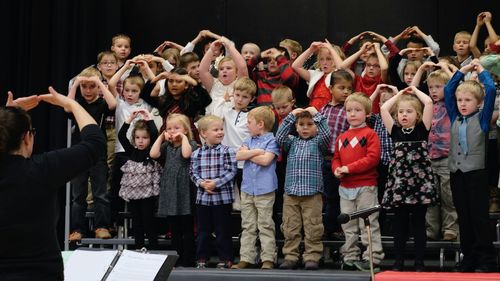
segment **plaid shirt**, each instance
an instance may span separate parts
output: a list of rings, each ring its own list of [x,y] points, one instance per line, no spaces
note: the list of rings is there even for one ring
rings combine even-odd
[[[332,105],[330,102],[321,109],[320,113],[326,118],[328,126],[331,132],[329,140],[329,153],[333,155],[335,148],[335,144],[336,140],[340,134],[348,130],[349,129],[349,125],[347,121],[347,116],[343,104],[338,104]]]
[[[381,152],[381,163],[384,165],[389,165],[393,148],[392,140],[389,135],[384,125],[379,113],[370,116],[368,120],[369,124],[377,134],[380,140],[381,146],[380,144]]]
[[[295,123],[296,119],[294,115],[290,113],[283,121],[277,132],[276,140],[288,153],[286,170],[285,189],[286,194],[300,196],[309,196],[323,191],[322,165],[323,161],[323,153],[327,153],[330,137],[330,132],[325,119],[322,114],[316,114],[313,119],[318,129],[318,133],[315,137],[304,139],[289,134]]]
[[[191,179],[197,186],[197,193],[196,204],[208,206],[231,204],[233,201],[233,179],[236,175],[237,169],[236,153],[233,149],[227,146],[220,144],[215,145],[211,147],[206,144],[193,152],[191,158],[191,166],[190,173]],[[201,182],[206,179],[210,179],[215,181],[216,187],[213,191],[213,195],[208,193],[200,186]]]

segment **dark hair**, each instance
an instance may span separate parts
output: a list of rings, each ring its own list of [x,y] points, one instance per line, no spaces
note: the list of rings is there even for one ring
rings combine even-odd
[[[6,107],[0,107],[0,158],[2,158],[6,155],[15,150],[19,149],[21,144],[21,140],[24,134],[31,129],[31,119],[27,112],[21,108],[8,106]]]
[[[307,118],[312,119],[313,117],[309,111],[304,110],[304,111],[301,112],[296,115],[296,119],[297,121],[302,118]]]
[[[407,39],[407,43],[405,44],[413,43],[417,44],[421,44],[423,46],[421,47],[426,47],[427,45],[425,41],[421,38],[416,36],[412,36]]]
[[[350,82],[352,85],[353,81],[353,78],[351,74],[347,71],[342,69],[340,69],[333,72],[332,72],[330,80],[330,85],[333,86],[340,81],[343,80]]]
[[[151,137],[151,132],[146,120],[137,120],[135,123],[131,133],[131,144],[135,145],[134,144],[135,134],[137,130],[143,130],[147,132],[150,137]]]
[[[178,103],[178,105],[181,110],[181,112],[189,117],[194,117],[196,114],[196,112],[189,112],[190,103],[198,98],[196,94],[193,90],[191,85],[189,84],[188,88],[182,93],[182,96]],[[177,101],[173,98],[172,94],[169,91],[167,83],[168,83],[168,78],[165,86],[165,94],[159,98],[159,105],[158,109],[161,116],[165,116],[169,109],[176,104]],[[176,74],[183,75],[187,75],[188,73],[186,69],[177,67],[170,72]]]

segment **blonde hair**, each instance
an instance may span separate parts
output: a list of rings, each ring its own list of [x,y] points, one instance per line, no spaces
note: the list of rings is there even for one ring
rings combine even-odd
[[[441,70],[435,70],[428,75],[427,80],[427,84],[431,80],[437,81],[442,83],[445,84],[450,80],[450,77],[445,71]]]
[[[314,64],[314,68],[318,69],[319,67],[319,60],[320,54],[325,53],[331,56],[333,56],[328,48],[325,47],[321,47],[318,51],[317,55],[317,59],[315,63]],[[339,46],[335,45],[332,44],[332,46],[335,51],[340,57],[344,61],[346,57],[344,52],[343,52]],[[334,66],[337,67],[339,66]]]
[[[257,87],[254,81],[247,77],[242,77],[237,79],[234,85],[234,90],[243,91],[247,92],[249,94],[253,97],[255,96],[257,89]]]
[[[186,131],[186,135],[190,141],[191,140],[193,139],[193,134],[191,128],[191,124],[189,119],[186,115],[177,113],[173,113],[169,114],[165,122],[167,125],[169,121],[170,122],[178,122],[183,126]]]
[[[257,44],[250,42],[243,44],[242,48],[241,49],[242,51],[245,46],[252,48],[256,50],[256,55],[259,55],[261,51],[259,46]]]
[[[272,96],[272,101],[273,103],[286,102],[292,102],[294,99],[292,90],[289,87],[285,86],[282,85],[275,88],[273,90],[271,94]]]
[[[176,65],[179,66],[180,62],[180,52],[178,49],[174,48],[168,48],[161,53],[161,57],[166,60],[168,60],[168,58],[174,58],[175,62],[176,60]]]
[[[300,43],[294,40],[290,39],[283,39],[279,44],[279,46],[284,47],[289,47],[287,48],[291,50],[290,51],[297,53],[297,56],[301,54],[303,50],[303,49]]]
[[[275,115],[272,109],[268,106],[260,106],[251,110],[248,114],[248,118],[253,118],[258,122],[262,121],[264,124],[264,129],[268,132],[272,130],[275,122]]]
[[[112,37],[112,46],[114,46],[117,40],[122,39],[124,39],[128,41],[129,45],[131,45],[131,39],[128,35],[122,34],[118,34]]]
[[[406,70],[407,67],[410,66],[415,68],[415,71],[417,71],[422,64],[420,61],[407,61],[406,65],[404,67],[403,71]]]
[[[416,96],[412,95],[405,94],[398,98],[396,106],[396,116],[399,109],[399,107],[400,103],[405,102],[409,103],[415,110],[417,114],[417,121],[416,123],[420,122],[423,114],[423,106],[421,102]]]
[[[478,82],[473,80],[467,80],[458,86],[455,93],[460,92],[469,92],[475,97],[479,104],[483,101],[485,93],[484,92],[484,86]]]
[[[456,33],[454,37],[454,42],[456,41],[458,37],[464,37],[468,40],[472,39],[471,38],[471,34],[467,31],[460,31]]]
[[[215,123],[223,124],[223,120],[219,117],[214,115],[208,115],[206,116],[205,116],[198,121],[198,129],[201,131],[207,131],[210,125],[214,124]]]
[[[363,107],[365,111],[365,114],[370,114],[372,109],[372,103],[371,101],[364,93],[360,92],[356,92],[351,94],[346,98],[346,99],[344,103],[344,108],[346,108],[347,103],[350,102],[356,102],[360,103]]]
[[[137,85],[140,89],[141,91],[143,88],[145,83],[142,77],[138,76],[129,76],[124,80],[123,85],[124,86],[128,83],[133,85]]]
[[[87,78],[91,77],[96,76],[100,79],[102,80],[102,76],[99,70],[92,66],[89,66],[81,71],[78,75],[78,76],[83,77],[87,77]]]
[[[217,69],[220,69],[220,66],[225,62],[232,62],[236,70],[237,70],[237,68],[236,64],[232,58],[227,56],[225,56],[225,57],[221,59],[217,65]]]
[[[105,55],[106,56],[112,56],[115,60],[115,62],[118,62],[118,57],[117,59],[116,53],[115,53],[111,51],[102,51],[104,52],[100,52],[97,57],[97,63],[101,63],[101,62]]]

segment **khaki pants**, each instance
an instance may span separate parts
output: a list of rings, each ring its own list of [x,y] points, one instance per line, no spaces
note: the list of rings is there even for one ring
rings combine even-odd
[[[436,183],[435,185],[438,190],[440,198],[440,204],[428,208],[426,216],[426,223],[427,237],[436,240],[441,238],[441,235],[450,234],[457,236],[459,232],[458,219],[452,197],[450,182],[450,172],[448,166],[448,158],[444,158],[439,160],[432,160],[432,168],[436,179]]]
[[[358,246],[359,234],[361,231],[361,240],[366,249],[363,253],[362,258],[364,260],[369,260],[368,237],[367,231],[363,219],[354,219],[342,225],[346,241],[341,248],[341,252],[343,256],[344,261],[353,260],[358,260],[361,252],[360,248]],[[340,208],[342,213],[350,213],[372,207],[378,204],[377,187],[373,186],[374,187],[368,187],[363,189],[354,200],[350,200],[340,197]],[[372,240],[373,262],[378,265],[384,257],[384,253],[382,248],[380,228],[378,218],[378,211],[369,216],[370,225],[372,234]]]
[[[273,211],[273,206],[275,199],[275,192],[256,196],[250,195],[244,192],[241,192],[241,207],[242,231],[240,253],[240,260],[254,264],[256,262],[257,254],[255,245],[258,234],[261,246],[261,253],[260,257],[262,261],[268,261],[275,262],[276,254],[275,227],[272,217]]]
[[[303,226],[305,237],[304,242],[305,246],[305,250],[302,256],[304,262],[309,261],[319,262],[323,251],[323,245],[321,239],[323,235],[324,229],[322,221],[322,195],[319,193],[311,196],[296,196],[285,194],[283,206],[283,222],[281,227],[285,238],[285,242],[282,250],[286,260],[297,262],[299,258],[299,246],[302,239],[301,230]]]

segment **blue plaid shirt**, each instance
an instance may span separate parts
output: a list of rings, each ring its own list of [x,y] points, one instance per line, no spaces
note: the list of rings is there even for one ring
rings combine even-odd
[[[230,204],[233,202],[233,179],[237,172],[236,152],[230,147],[220,144],[215,145],[210,147],[206,144],[193,152],[191,158],[191,166],[190,173],[191,179],[197,186],[197,193],[196,204],[208,206]],[[216,187],[213,191],[213,194],[210,194],[200,187],[201,182],[207,179],[215,180]]]
[[[318,129],[318,133],[315,137],[304,139],[289,134],[295,123],[296,119],[294,115],[290,113],[283,121],[277,132],[276,141],[288,152],[285,185],[285,190],[286,194],[300,196],[309,196],[323,191],[322,166],[324,155],[322,154],[327,153],[330,139],[330,131],[328,127],[326,119],[319,113],[312,117]]]
[[[380,146],[381,150],[381,163],[384,165],[389,165],[393,148],[392,140],[389,135],[384,125],[379,113],[371,115],[368,119],[369,124],[377,134],[380,140],[381,144]]]

